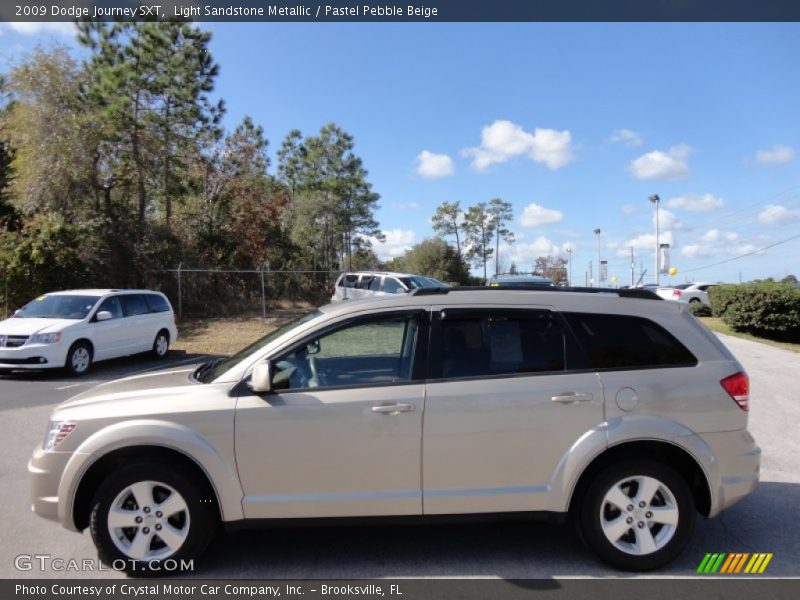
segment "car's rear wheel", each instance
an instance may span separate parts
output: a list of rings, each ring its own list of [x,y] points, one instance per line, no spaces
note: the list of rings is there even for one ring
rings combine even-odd
[[[599,473],[589,486],[580,508],[579,519],[582,536],[587,546],[606,562],[620,569],[639,571],[656,569],[674,560],[687,544],[694,525],[695,509],[691,490],[683,478],[667,465],[647,460],[627,460],[611,466]]]
[[[699,304],[703,302],[698,298],[693,298],[689,300],[690,305],[691,304]]]
[[[77,342],[70,347],[67,355],[65,365],[66,370],[72,375],[78,376],[82,375],[88,371],[91,365],[93,356],[91,346],[85,342]]]
[[[155,338],[152,349],[152,353],[155,358],[160,359],[164,358],[168,354],[170,340],[169,337],[169,333],[165,330],[160,330]]]
[[[139,463],[116,471],[103,482],[97,491],[92,502],[90,525],[91,534],[101,560],[112,567],[136,575],[152,575],[175,574],[175,567],[200,555],[213,535],[218,521],[214,503],[202,483],[176,469],[153,463]]]

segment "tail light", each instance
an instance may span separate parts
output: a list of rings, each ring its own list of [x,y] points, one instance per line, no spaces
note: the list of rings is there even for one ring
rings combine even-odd
[[[682,294],[681,290],[677,289],[674,289],[672,294],[674,298],[679,298]]]
[[[742,410],[747,412],[749,409],[749,376],[744,372],[740,372],[725,378],[720,383],[725,390]]]

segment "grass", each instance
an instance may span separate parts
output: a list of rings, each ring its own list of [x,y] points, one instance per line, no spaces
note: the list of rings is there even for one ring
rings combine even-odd
[[[299,309],[279,309],[270,312],[267,318],[247,316],[204,319],[192,318],[183,319],[178,324],[179,337],[176,343],[172,345],[172,349],[184,351],[189,354],[231,355],[280,326],[305,314],[310,311]]]
[[[714,317],[700,317],[700,321],[704,323],[708,328],[717,333],[733,336],[762,343],[795,352],[800,354],[800,344],[798,343],[776,341],[760,337],[747,333],[736,331],[731,328],[720,318]]]

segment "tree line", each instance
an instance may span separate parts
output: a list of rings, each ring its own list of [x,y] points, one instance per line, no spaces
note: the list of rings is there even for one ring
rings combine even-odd
[[[375,214],[380,197],[373,189],[352,136],[332,122],[311,136],[292,129],[277,150],[277,165],[271,165],[264,129],[247,116],[230,132],[221,126],[226,104],[213,96],[219,68],[209,49],[210,34],[188,23],[143,22],[135,23],[81,23],[76,34],[87,58],[79,61],[66,47],[38,48],[15,63],[0,79],[0,271],[11,305],[44,291],[74,287],[159,287],[161,269],[210,265],[256,270],[268,263],[273,270],[333,271],[345,264],[376,263],[369,239],[383,239]],[[310,274],[295,287],[295,293],[311,300],[326,293],[328,277]],[[233,297],[237,292],[235,279],[217,278],[213,284],[216,297]]]

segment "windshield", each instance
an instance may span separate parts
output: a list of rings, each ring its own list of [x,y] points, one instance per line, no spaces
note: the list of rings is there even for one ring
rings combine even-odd
[[[31,301],[14,314],[14,318],[58,318],[83,320],[99,300],[99,296],[67,295],[47,295],[41,296]]]
[[[212,381],[231,368],[240,362],[258,351],[287,332],[300,325],[308,322],[322,315],[322,311],[314,311],[281,326],[264,336],[260,338],[235,354],[227,358],[220,358],[209,361],[200,366],[194,374],[195,379],[203,383]]]
[[[399,278],[406,286],[410,290],[421,288],[434,288],[439,286],[431,281],[423,277],[411,276],[413,277],[403,277]]]

